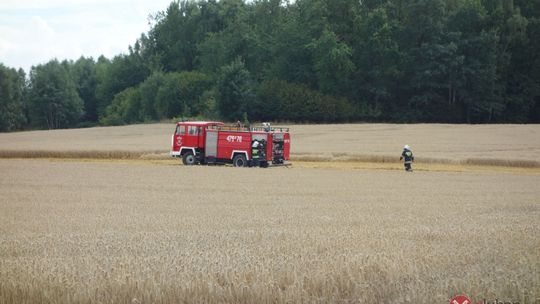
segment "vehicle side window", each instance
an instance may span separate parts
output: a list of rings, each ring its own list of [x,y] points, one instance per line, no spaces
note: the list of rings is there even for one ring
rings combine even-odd
[[[198,127],[196,126],[188,126],[188,133],[191,135],[198,135]]]
[[[179,127],[178,125],[176,129],[176,133],[177,135],[181,135],[185,134],[185,126],[181,125]]]

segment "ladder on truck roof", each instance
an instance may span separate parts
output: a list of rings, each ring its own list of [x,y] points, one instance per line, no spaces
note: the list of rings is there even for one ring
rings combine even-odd
[[[207,130],[227,131],[246,132],[254,131],[259,132],[273,132],[288,133],[290,128],[286,127],[270,127],[258,126],[249,128],[244,126],[229,125],[225,125],[217,126],[213,125],[207,127]]]
[[[276,127],[272,126],[270,127],[259,126],[255,127],[251,127],[252,131],[269,132],[276,132],[287,133],[289,132],[289,128],[287,127]]]
[[[227,125],[216,126],[212,125],[207,127],[207,130],[227,131],[229,131],[246,132],[250,131],[248,128],[243,126]]]

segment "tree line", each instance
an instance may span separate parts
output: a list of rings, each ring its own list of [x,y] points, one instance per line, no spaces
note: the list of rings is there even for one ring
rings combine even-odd
[[[310,122],[345,122],[354,121],[476,123],[540,123],[540,0],[299,0],[291,2],[280,0],[199,0],[195,1],[174,1],[164,10],[152,16],[150,30],[134,42],[127,53],[109,59],[102,56],[96,59],[82,57],[75,61],[53,59],[47,63],[31,67],[29,74],[0,64],[0,131],[35,128],[61,128],[135,123],[175,118],[204,118],[208,119]]]

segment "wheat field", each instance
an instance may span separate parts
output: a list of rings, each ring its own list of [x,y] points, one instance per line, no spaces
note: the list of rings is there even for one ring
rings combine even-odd
[[[186,167],[167,156],[173,124],[152,124],[117,127],[8,133],[0,134],[0,304],[9,303],[445,303],[455,294],[466,294],[475,302],[483,299],[540,304],[540,125],[403,125],[369,124],[292,126],[292,167],[238,169],[227,166],[206,166]],[[404,143],[411,145],[417,158],[412,174],[404,172],[397,160]]]
[[[292,160],[301,161],[341,161],[391,163],[397,163],[403,144],[410,144],[419,162],[426,163],[472,164],[526,167],[540,167],[540,125],[457,125],[435,124],[342,124],[338,125],[291,125],[292,147]],[[174,125],[175,124],[154,124],[65,130],[18,132],[0,134],[0,157],[8,157],[105,158],[152,158],[167,159]]]
[[[229,167],[185,167],[176,163],[129,161],[83,161],[2,159],[0,165],[0,303],[448,303],[448,299],[458,293],[465,293],[474,300],[491,299],[536,303],[540,297],[540,175],[491,172],[406,172],[387,170],[350,170],[299,168],[242,169]]]

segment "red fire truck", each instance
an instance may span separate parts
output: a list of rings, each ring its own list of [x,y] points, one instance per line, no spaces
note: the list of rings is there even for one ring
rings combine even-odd
[[[240,125],[226,125],[221,122],[190,121],[192,122],[178,122],[172,138],[170,156],[175,157],[181,157],[184,165],[207,164],[219,164],[232,163],[235,167],[256,166],[266,167],[270,165],[282,165],[289,161],[290,149],[290,136],[288,128],[278,127],[271,127],[268,123],[264,126],[248,128]]]

